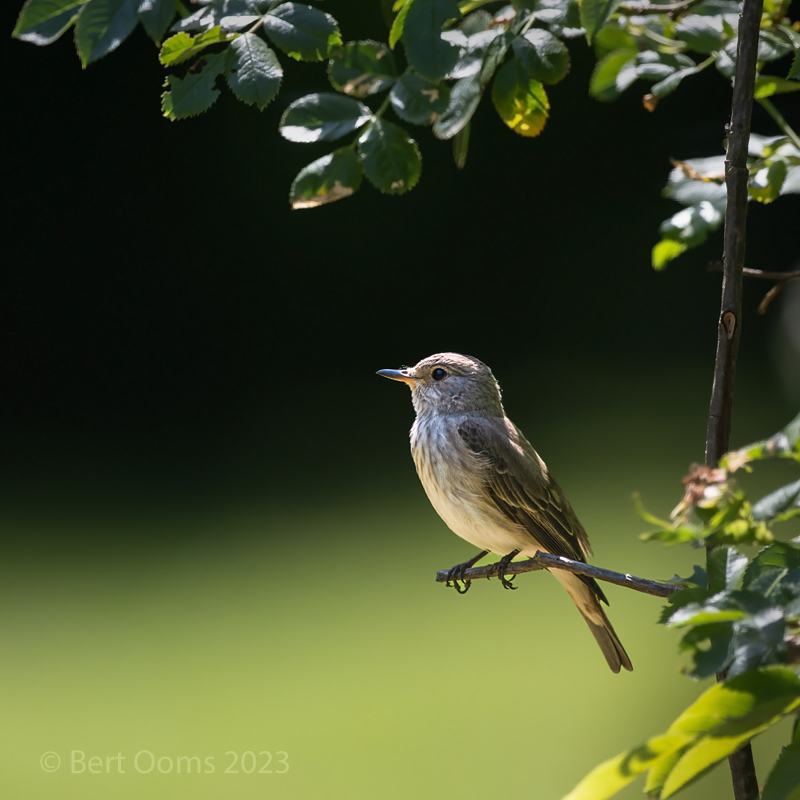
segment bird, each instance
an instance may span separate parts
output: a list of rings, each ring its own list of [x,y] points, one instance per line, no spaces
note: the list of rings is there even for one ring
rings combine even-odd
[[[447,575],[462,594],[470,585],[463,580],[465,570],[490,553],[501,555],[500,579],[506,588],[513,588],[502,572],[517,555],[533,557],[538,550],[585,563],[592,554],[588,536],[562,490],[551,475],[544,461],[513,422],[505,414],[499,385],[488,366],[477,358],[447,351],[427,357],[412,367],[379,370],[376,374],[409,385],[416,417],[410,433],[411,451],[420,480],[434,509],[453,532],[481,550],[477,556],[452,568]],[[632,672],[632,663],[600,603],[609,603],[595,579],[555,569],[552,573],[564,587],[593,634],[611,670],[617,674],[622,667]],[[466,584],[459,590],[458,579]]]

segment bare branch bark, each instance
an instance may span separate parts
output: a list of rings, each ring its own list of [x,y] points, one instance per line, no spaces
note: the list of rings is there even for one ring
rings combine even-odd
[[[742,299],[749,175],[746,161],[748,150],[755,81],[758,42],[763,0],[744,0],[738,30],[737,61],[734,80],[731,119],[727,129],[727,147],[725,167],[727,194],[724,240],[722,295],[713,386],[706,435],[706,465],[714,469],[729,446],[736,361],[742,326]],[[749,743],[729,757],[735,800],[759,800],[759,789],[751,748]],[[719,674],[717,680],[724,680],[725,674]]]
[[[546,569],[561,569],[575,574],[584,575],[658,597],[667,597],[684,587],[678,584],[658,582],[608,570],[541,551],[537,551],[534,557],[525,561],[512,562],[504,568],[504,574],[510,575]],[[464,571],[463,576],[464,581],[497,576],[500,566],[499,562],[481,567],[475,567]],[[436,580],[443,583],[448,581],[448,569],[437,572]]]

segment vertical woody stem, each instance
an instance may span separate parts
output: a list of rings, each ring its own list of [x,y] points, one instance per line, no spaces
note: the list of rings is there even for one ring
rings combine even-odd
[[[744,0],[739,22],[737,60],[734,82],[731,119],[727,132],[727,150],[725,167],[727,199],[724,235],[723,282],[713,386],[706,437],[706,465],[716,467],[719,459],[729,448],[736,360],[741,333],[743,269],[745,257],[748,171],[746,162],[750,133],[760,22],[764,0]],[[735,800],[759,800],[759,791],[751,747],[749,743],[729,757]]]

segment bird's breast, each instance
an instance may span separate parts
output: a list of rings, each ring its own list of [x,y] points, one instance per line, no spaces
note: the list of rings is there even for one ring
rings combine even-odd
[[[468,450],[463,444],[458,434],[457,424],[435,417],[418,417],[411,432],[411,448],[419,478],[432,505],[451,530],[477,547],[504,555],[519,547],[519,533],[516,526],[505,521],[502,516],[492,505],[486,494],[486,483],[480,457]]]

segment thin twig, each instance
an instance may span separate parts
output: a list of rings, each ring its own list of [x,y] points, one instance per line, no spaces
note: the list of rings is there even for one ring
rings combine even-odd
[[[694,6],[699,4],[703,0],[683,0],[685,1],[672,4],[644,4],[640,5],[634,4],[620,4],[616,9],[617,12],[626,16],[632,16],[662,14],[667,14],[674,19],[683,12],[690,9]]]
[[[744,267],[743,272],[744,277],[753,277],[762,279],[776,281],[775,285],[769,290],[759,305],[758,309],[758,313],[764,315],[770,303],[782,290],[786,283],[800,279],[800,269],[786,272],[779,272],[765,271]],[[723,271],[723,265],[719,262],[710,262],[707,267],[708,271]]]
[[[608,582],[658,597],[667,597],[684,587],[678,584],[657,582],[592,566],[588,564],[540,551],[537,552],[533,558],[523,561],[509,563],[504,569],[504,575],[517,574],[545,569],[558,569]],[[500,562],[488,565],[464,570],[463,581],[492,577],[497,575],[500,567]],[[443,583],[448,581],[449,569],[437,572],[436,581]]]

